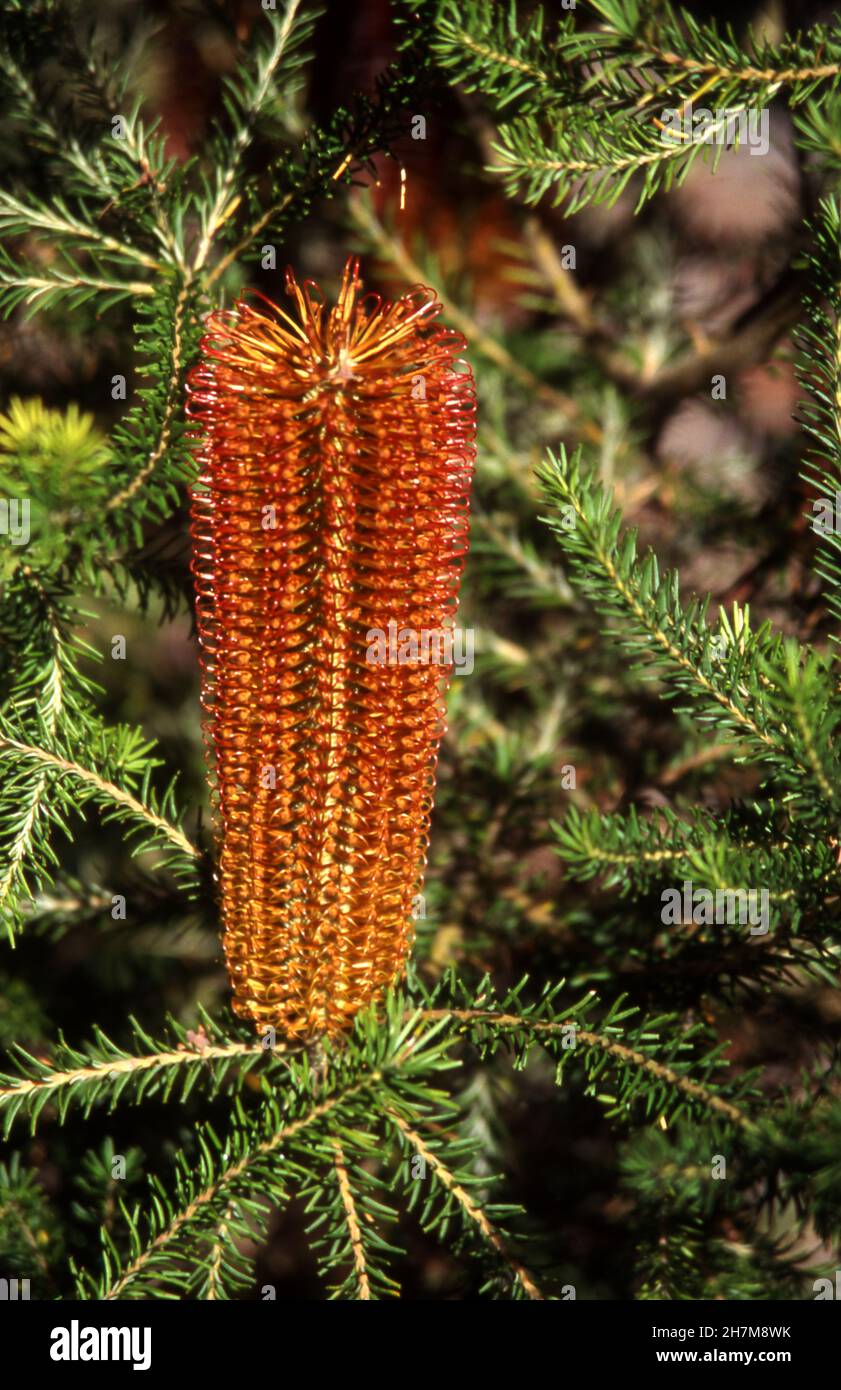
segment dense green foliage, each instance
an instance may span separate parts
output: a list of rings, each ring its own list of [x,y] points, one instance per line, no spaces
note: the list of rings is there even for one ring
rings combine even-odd
[[[220,90],[217,120],[199,152],[177,161],[134,81],[155,27],[118,33],[72,0],[5,5],[2,55],[3,133],[21,137],[0,192],[0,306],[19,328],[33,315],[70,341],[112,324],[125,355],[101,383],[101,411],[14,397],[0,421],[0,495],[29,500],[32,532],[25,546],[0,536],[0,908],[3,918],[0,1105],[9,1155],[0,1171],[0,1275],[31,1278],[34,1297],[270,1297],[278,1283],[263,1253],[279,1219],[298,1240],[303,1288],[334,1297],[813,1298],[813,1280],[836,1269],[841,1228],[838,961],[840,698],[832,624],[841,614],[838,533],[806,537],[822,590],[810,608],[782,587],[792,513],[812,512],[796,472],[822,497],[841,489],[838,85],[841,37],[836,24],[773,41],[702,22],[668,5],[599,0],[563,15],[483,0],[395,3],[396,58],[375,87],[315,121],[307,81],[321,11],[293,0],[258,16]],[[302,247],[302,225],[339,272],[348,241],[390,282],[436,284],[449,322],[467,334],[481,398],[472,550],[461,622],[477,629],[477,671],[454,682],[417,956],[405,985],[339,1046],[266,1049],[229,1014],[221,968],[192,661],[177,718],[134,697],[107,650],[115,624],[149,647],[190,612],[183,497],[192,466],[182,395],[206,313],[258,272],[266,242]],[[657,199],[705,161],[718,168],[724,144],[669,147],[647,115],[698,97],[715,108],[787,105],[811,200],[769,297],[769,321],[702,344],[675,325],[662,290],[664,232]],[[797,321],[802,430],[783,445],[777,503],[750,508],[721,481],[676,480],[653,524],[644,507],[659,482],[652,444],[666,403],[707,393],[712,375],[766,362]],[[506,193],[505,316],[481,306],[480,284],[427,235],[410,244],[354,183],[397,149],[411,169],[408,126],[415,111],[470,131],[465,224],[488,186]],[[728,538],[749,565],[778,528],[755,603],[694,596],[623,523],[621,510],[662,534],[671,565]],[[586,226],[545,221],[623,197],[647,216],[627,225],[626,245],[586,288],[558,255],[559,234],[584,246]],[[686,882],[714,894],[768,892],[767,927],[661,916],[661,893]]]

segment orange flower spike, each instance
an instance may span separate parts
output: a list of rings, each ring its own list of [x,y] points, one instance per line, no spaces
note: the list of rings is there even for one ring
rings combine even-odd
[[[337,304],[328,310],[313,284],[286,277],[297,318],[262,298],[210,316],[201,365],[191,373],[189,413],[201,426],[197,446],[201,474],[192,495],[192,533],[205,729],[220,847],[218,871],[224,946],[237,1013],[294,1039],[336,1034],[400,973],[411,945],[413,903],[422,885],[451,652],[445,637],[433,654],[449,662],[429,661],[420,634],[451,629],[467,544],[469,492],[475,448],[475,391],[460,335],[432,324],[441,309],[432,290],[418,287],[393,304],[360,293],[357,262],[347,263]],[[398,661],[393,638],[408,628],[420,649],[404,648]]]

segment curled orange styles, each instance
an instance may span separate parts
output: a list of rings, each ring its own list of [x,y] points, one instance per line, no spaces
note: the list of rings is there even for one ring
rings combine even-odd
[[[286,277],[294,314],[254,296],[210,317],[200,365],[191,373],[189,413],[196,422],[200,475],[191,497],[191,525],[205,725],[220,846],[218,870],[224,947],[237,1013],[293,1039],[336,1034],[400,972],[411,944],[414,910],[423,879],[438,748],[444,729],[443,693],[452,668],[452,631],[468,533],[468,500],[474,455],[475,394],[460,335],[433,324],[441,308],[431,290],[418,287],[392,305],[362,292],[356,262],[347,262],[337,305],[328,308],[313,284]]]

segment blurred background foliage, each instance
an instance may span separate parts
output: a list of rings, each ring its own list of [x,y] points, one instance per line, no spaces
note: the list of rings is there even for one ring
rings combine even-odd
[[[418,280],[435,286],[444,303],[444,321],[466,333],[480,395],[478,464],[460,626],[476,630],[476,669],[452,685],[417,954],[419,972],[432,982],[450,965],[491,974],[498,988],[565,978],[578,994],[609,982],[643,1010],[676,1010],[711,1027],[737,1069],[761,1066],[764,1087],[791,1085],[841,1038],[841,996],[832,981],[798,976],[772,996],[707,959],[674,961],[662,937],[656,901],[631,913],[599,884],[569,881],[550,824],[577,810],[720,808],[754,793],[757,773],[656,698],[599,638],[599,620],[569,586],[533,472],[548,447],[581,442],[632,524],[690,591],[712,592],[714,606],[740,601],[787,633],[822,643],[829,632],[808,528],[793,338],[802,306],[804,230],[832,176],[797,134],[784,102],[770,101],[771,152],[726,149],[715,171],[699,160],[679,186],[657,192],[635,217],[636,187],[576,213],[511,193],[494,171],[496,132],[479,77],[414,93],[392,147],[332,198],[317,197],[274,238],[277,270],[262,270],[259,255],[229,264],[221,284],[229,303],[247,283],[278,299],[286,263],[334,294],[348,249],[358,250],[366,283],[393,297]],[[221,1007],[228,993],[209,893],[192,901],[130,857],[119,828],[86,811],[61,849],[60,887],[38,900],[37,921],[0,960],[0,1041],[38,1050],[60,1030],[75,1043],[96,1023],[118,1036],[129,1014],[151,1027],[167,1012],[195,1027],[198,1006]],[[682,1240],[676,1226],[650,1241],[642,1276],[634,1260],[641,1229],[658,1223],[659,1188],[647,1206],[633,1182],[692,1157],[691,1136],[678,1156],[655,1126],[630,1150],[593,1095],[554,1085],[552,1064],[535,1056],[516,1085],[502,1053],[471,1081],[466,1124],[490,1167],[505,1171],[511,1200],[522,1202],[549,1262],[587,1298],[658,1297],[657,1251]],[[9,491],[8,454],[14,452],[40,505],[33,540],[47,569],[65,557],[74,509],[107,459],[102,442],[126,408],[111,392],[116,375],[138,385],[131,297],[111,304],[57,301],[31,316],[17,304],[0,326],[0,491]],[[192,834],[206,835],[206,806],[183,497],[167,518],[143,522],[137,563],[166,576],[163,594],[128,579],[85,603],[83,672],[101,685],[105,720],[141,725],[179,786]],[[89,0],[84,17],[99,53],[133,54],[133,90],[176,163],[201,149],[261,8],[252,0]],[[53,1128],[23,1149],[28,1175],[19,1215],[48,1290],[63,1234],[54,1213],[77,1213],[74,1255],[90,1258],[99,1224],[114,1219],[109,1153],[130,1153],[128,1188],[188,1139],[192,1111],[156,1104],[86,1120],[82,1162],[77,1131]],[[327,4],[316,20],[296,102],[275,113],[287,141],[330,116],[354,91],[374,95],[376,79],[396,54],[389,0]],[[407,1298],[470,1298],[478,1289],[462,1264],[406,1215],[398,1273]],[[305,1240],[302,1203],[290,1203],[259,1255],[256,1287],[270,1280],[281,1297],[320,1296],[316,1263]],[[786,28],[831,20],[830,6],[691,3],[689,13],[778,39]],[[49,198],[52,172],[37,135],[0,116],[2,174]],[[743,1233],[729,1214],[711,1217],[719,1268],[705,1273],[725,1294]],[[46,50],[40,78],[56,115],[83,96]],[[789,1266],[778,1252],[771,1288],[797,1290],[797,1259],[833,1257],[800,1233]],[[256,185],[271,153],[271,122],[252,139],[245,160]],[[8,244],[56,269],[49,241],[12,232]],[[785,1238],[790,1214],[777,1207],[768,1247]],[[711,399],[712,372],[726,373],[726,400]],[[126,896],[127,920],[113,920],[112,894]],[[411,139],[412,115],[425,116],[425,140]],[[125,660],[112,659],[114,637],[125,637]],[[550,0],[549,21],[569,14]]]

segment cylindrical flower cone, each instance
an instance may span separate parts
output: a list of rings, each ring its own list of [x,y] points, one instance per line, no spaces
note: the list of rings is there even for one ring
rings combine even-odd
[[[475,391],[460,335],[432,324],[440,309],[433,292],[419,287],[392,304],[361,294],[357,263],[348,262],[336,307],[328,308],[310,281],[301,288],[286,275],[295,317],[259,296],[210,317],[201,365],[191,373],[189,414],[198,422],[199,478],[192,494],[192,534],[205,725],[220,846],[218,872],[224,947],[237,1012],[292,1039],[336,1034],[400,974],[411,946],[414,908],[423,880],[459,582],[467,546],[469,490],[475,449]]]

